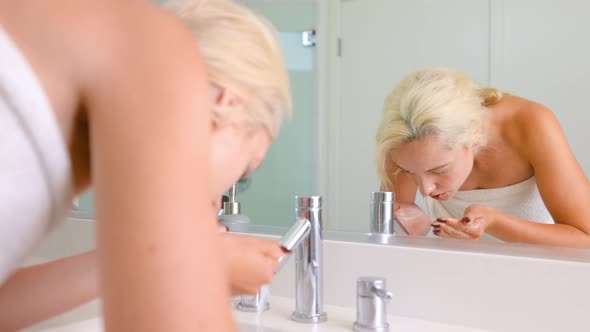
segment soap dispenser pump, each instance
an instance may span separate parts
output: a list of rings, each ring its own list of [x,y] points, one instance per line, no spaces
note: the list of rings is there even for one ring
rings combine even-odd
[[[236,183],[234,183],[231,188],[229,192],[229,200],[223,203],[223,212],[219,215],[219,219],[222,224],[227,227],[230,232],[243,232],[247,231],[250,220],[247,216],[241,213],[241,208],[240,203],[236,201]]]

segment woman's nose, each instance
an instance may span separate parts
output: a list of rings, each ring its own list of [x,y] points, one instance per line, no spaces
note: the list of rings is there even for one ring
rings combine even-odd
[[[422,195],[426,197],[426,196],[430,196],[434,191],[436,188],[436,186],[434,182],[429,181],[425,179],[421,179],[419,182],[419,189]]]

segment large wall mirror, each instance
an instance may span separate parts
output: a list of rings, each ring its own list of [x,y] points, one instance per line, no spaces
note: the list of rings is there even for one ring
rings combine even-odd
[[[590,20],[590,3],[577,0],[550,1],[514,0],[427,0],[409,1],[387,0],[242,0],[241,2],[274,23],[279,31],[289,70],[294,101],[294,115],[284,125],[278,140],[272,146],[262,167],[238,186],[237,200],[255,225],[286,227],[294,221],[294,195],[321,194],[325,200],[324,216],[327,230],[354,233],[366,233],[369,229],[369,194],[380,189],[375,164],[375,135],[386,95],[401,78],[413,71],[432,66],[452,67],[466,73],[483,85],[494,87],[547,105],[556,115],[585,174],[590,174],[590,156],[585,145],[590,139],[590,133],[585,124],[590,117],[586,102],[590,73]],[[81,198],[81,210],[91,210],[89,194]],[[423,201],[419,193],[415,203],[422,205]]]

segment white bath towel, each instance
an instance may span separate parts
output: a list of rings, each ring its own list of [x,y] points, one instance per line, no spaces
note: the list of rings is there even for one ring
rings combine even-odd
[[[71,180],[71,167],[68,151],[49,101],[43,90],[41,85],[24,57],[0,25],[0,284],[18,267],[39,241],[56,223],[65,217],[71,204],[72,189]]]
[[[426,196],[427,213],[433,220],[440,217],[462,218],[464,214],[464,210],[469,206],[475,204],[488,206],[510,215],[527,220],[532,221],[549,224],[554,222],[551,215],[545,206],[540,195],[534,176],[519,183],[504,187],[489,189],[483,189],[459,191],[451,199],[444,201],[438,201]],[[487,235],[482,239],[495,239]]]

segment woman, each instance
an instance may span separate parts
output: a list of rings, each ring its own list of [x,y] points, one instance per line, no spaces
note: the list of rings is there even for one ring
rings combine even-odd
[[[277,41],[267,26],[248,11],[226,0],[188,0],[169,8],[186,22],[184,27],[175,17],[148,1],[81,1],[60,0],[49,2],[28,1],[0,1],[0,111],[2,127],[0,177],[4,187],[0,194],[0,330],[15,330],[55,315],[95,297],[100,291],[106,330],[207,331],[234,331],[228,300],[230,292],[255,292],[260,285],[269,282],[282,252],[278,243],[218,234],[215,216],[219,198],[230,185],[259,166],[272,140],[276,137],[282,114],[291,110],[287,76]],[[38,240],[67,215],[72,198],[92,184],[95,188],[97,219],[97,251],[12,273]]]
[[[377,135],[378,167],[382,189],[395,192],[398,205],[396,216],[416,234],[426,234],[431,226],[435,235],[447,238],[474,239],[491,236],[504,241],[590,248],[590,184],[574,156],[554,114],[543,105],[520,97],[505,94],[496,89],[480,87],[477,83],[455,70],[443,68],[429,68],[411,74],[402,80],[386,98],[382,118]],[[424,214],[413,202],[418,188],[427,203],[428,215]]]

